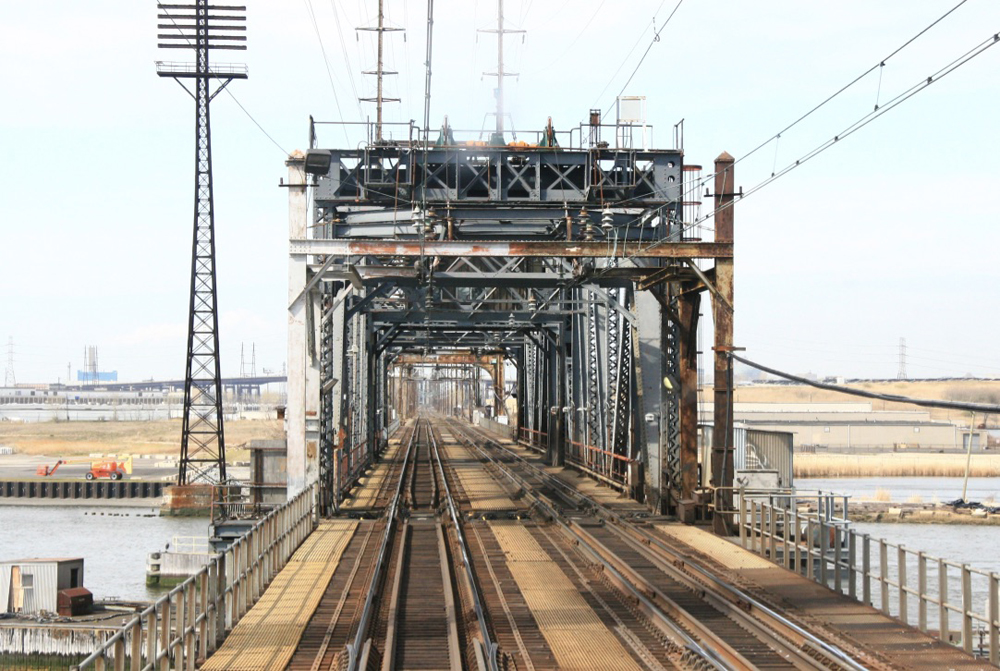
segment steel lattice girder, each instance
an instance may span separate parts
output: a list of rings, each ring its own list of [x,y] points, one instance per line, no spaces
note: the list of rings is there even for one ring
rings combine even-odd
[[[430,203],[452,204],[465,201],[583,203],[598,202],[606,198],[635,202],[679,205],[682,194],[682,153],[678,150],[656,150],[524,148],[482,146],[468,147],[367,146],[359,149],[310,150],[306,169],[318,177],[315,195],[316,203],[390,203],[407,202],[417,194]]]

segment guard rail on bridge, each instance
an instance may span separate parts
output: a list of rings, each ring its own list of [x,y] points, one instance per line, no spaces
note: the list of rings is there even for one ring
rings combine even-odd
[[[203,659],[215,651],[227,634],[258,600],[266,587],[316,525],[318,488],[315,484],[285,504],[271,511],[225,551],[216,555],[210,563],[139,614],[117,631],[99,648],[70,670],[94,669],[100,671],[111,668],[117,671],[148,671],[161,668],[194,669],[196,661]]]
[[[987,656],[992,665],[1000,663],[1000,574],[976,569],[964,564],[936,557],[856,531],[849,526],[846,497],[829,494],[803,495],[795,492],[777,494],[739,489],[737,521],[741,546],[787,568],[920,629],[931,634],[936,626],[939,640],[961,646],[967,653]]]

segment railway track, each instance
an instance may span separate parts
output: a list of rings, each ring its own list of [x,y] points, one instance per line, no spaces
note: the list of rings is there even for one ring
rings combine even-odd
[[[752,668],[773,669],[804,668],[867,669],[845,651],[775,612],[759,600],[723,583],[702,568],[691,565],[688,559],[671,550],[655,533],[574,491],[473,427],[449,421],[451,431],[482,456],[493,471],[530,495],[556,522],[546,534],[552,536],[557,532],[571,539],[577,548],[606,569],[605,579],[621,590],[648,599],[647,610],[652,607],[671,620],[697,641],[709,658],[721,668]]]
[[[386,464],[374,508],[358,513],[362,518],[288,667],[297,671],[395,669],[553,670],[566,668],[647,669],[863,669],[841,651],[789,622],[769,622],[766,611],[712,588],[705,579],[677,569],[665,543],[631,520],[620,519],[470,426],[447,420],[418,418],[406,431],[392,461]]]

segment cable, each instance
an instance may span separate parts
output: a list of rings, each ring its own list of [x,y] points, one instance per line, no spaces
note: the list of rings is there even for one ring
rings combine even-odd
[[[612,76],[596,98],[594,104],[595,108],[600,102],[608,88],[613,82],[634,52],[637,47],[641,44],[642,40],[649,28],[648,25],[639,35],[630,50],[626,55]],[[652,24],[653,29],[655,30],[655,20],[667,0],[662,0],[659,6],[654,13]]]
[[[249,112],[231,92],[228,87],[225,90],[228,95],[234,100],[239,107],[258,128],[286,157],[290,155],[288,151],[283,148],[261,125]]]
[[[585,25],[577,34],[572,41],[560,55],[553,59],[550,59],[547,66],[538,71],[541,72],[549,70],[553,67],[567,55],[587,30],[597,16],[600,12],[607,0],[602,0],[597,8]]]
[[[771,142],[781,137],[781,135],[796,126],[860,81],[877,68],[883,69],[887,61],[902,51],[960,7],[969,0],[961,0],[960,2],[893,51],[891,53],[814,107],[783,129],[760,144],[735,162],[738,163],[751,156]],[[876,103],[876,111],[878,106]]]
[[[755,369],[792,381],[808,385],[816,388],[885,401],[914,404],[919,406],[960,410],[993,414],[1000,413],[1000,405],[961,402],[931,399],[923,399],[891,394],[885,394],[815,381],[771,368],[729,352],[729,357]]]
[[[337,27],[338,35],[342,49],[342,55],[344,59],[345,67],[348,73],[351,86],[359,113],[359,119],[364,116],[360,101],[360,96],[357,90],[355,80],[353,76],[353,69],[350,62],[345,40],[342,31],[342,23],[340,18],[336,0],[329,0],[334,13],[334,20]]]
[[[325,51],[325,48],[312,5],[311,0],[305,0],[319,44],[330,83],[338,114],[343,124],[344,116],[342,112],[336,90],[334,79],[328,58]],[[345,139],[350,142],[346,127],[344,126]]]
[[[751,195],[825,151],[847,137],[860,130],[879,117],[958,69],[997,44],[1000,39],[1000,33],[995,33],[928,77],[907,89],[876,110],[866,113],[840,133],[805,154],[776,173],[758,183],[739,197],[740,203]],[[736,199],[722,205],[685,226],[679,231],[680,235],[724,210],[734,206]],[[632,259],[639,253],[672,241],[668,239],[661,239],[644,247],[640,246],[638,251],[628,258]]]
[[[622,88],[617,97],[621,96],[638,71],[651,49],[653,45],[660,41],[660,35],[670,22],[683,2],[683,0],[678,0],[678,2],[659,30],[655,32],[652,40],[640,59],[635,68]],[[612,109],[608,108],[601,117],[602,121]]]

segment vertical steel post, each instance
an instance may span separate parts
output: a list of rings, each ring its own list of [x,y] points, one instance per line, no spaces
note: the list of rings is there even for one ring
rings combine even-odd
[[[728,488],[732,486],[734,465],[732,451],[734,431],[732,417],[733,397],[730,356],[733,344],[733,315],[732,310],[734,291],[734,264],[732,258],[715,260],[715,279],[717,292],[713,297],[713,310],[715,337],[714,344],[714,420],[712,452],[712,484],[716,487]],[[715,241],[732,243],[734,239],[734,158],[724,151],[715,161]],[[714,530],[720,534],[729,534],[725,516],[717,514],[714,519]],[[719,499],[725,509],[731,508],[731,491],[727,489],[722,492]]]
[[[697,336],[700,306],[700,294],[693,292],[678,298],[678,307],[680,327],[679,361],[680,429],[680,496],[682,501],[693,501],[695,489],[699,486],[698,477],[698,387]]]

